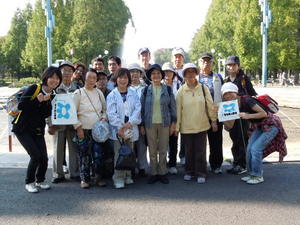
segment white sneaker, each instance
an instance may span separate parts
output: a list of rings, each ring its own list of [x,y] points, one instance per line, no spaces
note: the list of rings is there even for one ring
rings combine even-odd
[[[187,181],[191,181],[192,177],[191,175],[184,175],[184,180]]]
[[[171,174],[175,174],[174,175],[178,173],[177,168],[175,167],[170,167],[169,169],[169,173]]]
[[[37,193],[38,191],[38,189],[35,185],[35,183],[28,183],[30,184],[26,184],[25,187],[26,190],[31,193]]]
[[[218,168],[210,170],[213,172],[211,173],[218,174],[222,174],[222,169],[221,168]]]
[[[47,190],[51,188],[51,186],[46,182],[43,182],[39,183],[35,183],[35,186],[42,189]]]
[[[181,165],[185,165],[186,159],[185,161],[185,157],[184,157],[180,159],[180,163]]]
[[[125,188],[125,186],[124,182],[115,182],[114,185],[116,189],[121,189]]]
[[[264,181],[263,177],[253,176],[252,177],[252,178],[247,181],[247,184],[258,184],[264,182]]]
[[[206,178],[202,177],[198,177],[197,179],[197,183],[202,184],[204,184],[206,182]]]
[[[251,175],[247,175],[249,176],[242,177],[241,180],[242,181],[246,182],[250,180],[252,177]]]
[[[130,177],[126,177],[125,180],[125,184],[128,185],[135,183],[134,182],[132,178]]]

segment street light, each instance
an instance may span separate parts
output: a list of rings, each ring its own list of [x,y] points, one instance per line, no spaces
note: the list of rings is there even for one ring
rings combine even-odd
[[[55,18],[52,12],[51,6],[50,4],[50,0],[45,0],[43,1],[42,2],[42,6],[45,11],[45,14],[47,18],[47,24],[45,28],[45,36],[47,39],[47,50],[48,62],[48,66],[51,66],[52,62],[52,46],[51,35],[53,31],[53,29],[55,25]]]
[[[267,56],[268,46],[267,33],[269,26],[270,21],[271,23],[271,10],[269,9],[269,5],[268,0],[258,0],[259,5],[261,6],[261,10],[263,14],[263,22],[262,20],[261,25],[262,45],[262,83],[265,88],[267,84],[267,78],[268,70],[267,65],[268,67]]]

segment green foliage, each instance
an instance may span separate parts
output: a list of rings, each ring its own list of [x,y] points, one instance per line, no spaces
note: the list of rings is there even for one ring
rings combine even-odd
[[[41,79],[36,77],[26,77],[28,78],[23,78],[18,81],[11,84],[10,87],[23,87],[28,86],[32,84],[36,84],[41,83]]]
[[[230,55],[236,54],[240,56],[242,65],[248,72],[259,72],[261,68],[262,37],[260,33],[260,26],[262,14],[258,1],[250,0],[230,0],[226,1],[220,0],[213,0],[207,14],[204,25],[199,29],[193,38],[190,47],[190,54],[192,61],[196,61],[203,52],[209,52],[213,49],[224,58]],[[300,47],[300,0],[291,0],[287,1],[277,0],[269,0],[270,6],[272,13],[272,21],[270,24],[268,40],[269,42],[268,54],[269,70],[275,72],[279,70],[289,70],[300,71],[300,57],[299,53]]]
[[[37,0],[36,2],[34,11],[32,13],[32,18],[29,23],[28,32],[28,38],[25,49],[22,53],[22,65],[26,68],[32,71],[33,74],[39,74],[47,65],[47,46],[45,36],[45,30],[46,20],[44,12],[42,8],[42,0]]]
[[[154,59],[155,63],[160,64],[158,65],[163,65],[163,63],[167,62],[171,62],[172,50],[172,48],[161,48],[163,49],[159,49],[154,52]]]
[[[12,20],[11,26],[9,31],[2,46],[2,50],[6,68],[12,75],[18,75],[22,72],[21,69],[21,52],[25,49],[25,45],[27,40],[27,29],[28,23],[31,18],[32,8],[30,4],[23,10],[17,9],[14,16]]]
[[[108,50],[112,55],[118,54],[121,46],[126,26],[130,17],[130,12],[122,0],[79,0],[74,2],[74,10],[73,25],[71,29],[69,39],[64,47],[68,54],[72,48],[74,52],[74,54],[71,61],[81,61],[88,64],[92,58],[99,54],[103,54],[104,50]]]

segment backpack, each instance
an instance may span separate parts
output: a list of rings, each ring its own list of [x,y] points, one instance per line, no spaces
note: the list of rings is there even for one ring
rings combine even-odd
[[[21,111],[18,109],[18,105],[21,99],[23,93],[27,90],[28,86],[24,87],[23,87],[20,89],[14,94],[9,97],[7,101],[6,110],[9,115],[14,118],[15,118],[19,115]],[[37,84],[37,87],[33,95],[32,95],[30,99],[31,101],[35,99],[39,93],[41,89],[41,85],[39,84]],[[24,96],[26,97],[30,97],[31,96]]]
[[[273,114],[278,112],[279,110],[278,103],[272,98],[267,94],[263,94],[265,95],[261,95],[257,97],[256,96],[256,100],[258,100],[265,108],[268,112],[273,113]]]

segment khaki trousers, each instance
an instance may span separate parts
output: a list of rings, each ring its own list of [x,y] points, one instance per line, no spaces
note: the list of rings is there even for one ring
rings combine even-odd
[[[165,175],[167,172],[167,151],[169,143],[169,127],[163,127],[162,124],[152,124],[152,128],[146,128],[146,133],[148,142],[149,150],[150,165],[151,175]]]

